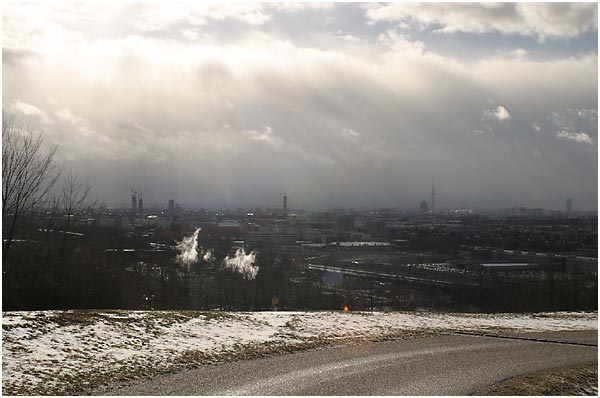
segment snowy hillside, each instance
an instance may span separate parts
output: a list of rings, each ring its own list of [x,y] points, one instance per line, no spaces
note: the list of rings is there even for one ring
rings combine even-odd
[[[483,314],[449,314],[422,312],[360,313],[328,312],[267,312],[243,313],[179,311],[56,311],[3,313],[3,338],[2,358],[3,394],[64,394],[80,392],[105,383],[203,364],[291,351],[339,342],[355,342],[363,340],[400,339],[454,330],[471,331],[504,330],[535,331],[583,330],[597,329],[597,313]]]

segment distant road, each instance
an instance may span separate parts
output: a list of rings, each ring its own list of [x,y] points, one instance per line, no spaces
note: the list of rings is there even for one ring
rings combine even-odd
[[[572,365],[597,363],[597,346],[531,341],[522,338],[532,338],[586,344],[597,344],[597,331],[504,335],[515,339],[466,335],[448,335],[410,340],[334,347],[272,357],[203,367],[192,370],[161,376],[152,380],[140,381],[123,388],[98,390],[97,394],[110,395],[468,395],[510,377],[547,369]]]

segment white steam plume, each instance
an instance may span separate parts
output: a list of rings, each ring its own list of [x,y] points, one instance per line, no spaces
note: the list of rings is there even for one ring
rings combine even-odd
[[[180,265],[185,266],[189,266],[197,261],[198,255],[197,249],[198,243],[197,238],[201,228],[197,228],[191,237],[184,237],[182,241],[177,244],[177,248],[180,252],[176,258],[176,262]]]
[[[256,253],[253,251],[246,255],[243,249],[238,249],[236,252],[234,257],[227,256],[223,261],[223,266],[227,269],[240,273],[244,279],[249,280],[253,280],[256,276],[260,267],[254,265],[256,258]]]
[[[215,258],[215,257],[212,250],[210,248],[208,251],[204,252],[204,248],[201,248],[201,253],[205,261],[210,262],[214,260]]]

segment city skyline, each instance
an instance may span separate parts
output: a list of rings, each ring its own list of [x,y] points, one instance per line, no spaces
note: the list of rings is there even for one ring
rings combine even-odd
[[[340,204],[329,206],[315,207],[303,206],[300,202],[293,206],[287,206],[287,200],[278,203],[277,199],[271,198],[261,203],[232,203],[228,204],[218,203],[205,203],[183,202],[170,198],[162,201],[148,202],[144,204],[145,214],[151,214],[160,209],[170,209],[171,203],[185,209],[197,210],[201,209],[210,210],[223,210],[227,209],[232,211],[237,209],[252,210],[260,209],[264,211],[270,210],[307,211],[322,211],[353,210],[360,211],[384,209],[424,213],[432,213],[437,211],[430,208],[431,204],[427,199],[415,204],[384,206],[357,206]],[[511,206],[504,207],[460,206],[443,206],[437,209],[439,213],[454,210],[491,211],[503,211],[522,208],[531,210],[538,209],[554,212],[596,212],[596,210],[577,208],[577,203],[571,198],[565,198],[566,206],[564,202],[560,205],[545,208],[533,205],[527,206],[521,203],[516,203]],[[140,213],[138,203],[135,210],[133,210],[133,202],[116,201],[114,202],[100,202],[105,206],[116,209],[134,211]],[[287,195],[282,198],[288,199]]]
[[[92,185],[91,198],[110,203],[127,203],[131,183],[143,191],[144,207],[173,198],[179,203],[224,207],[277,205],[288,194],[290,208],[389,207],[417,209],[423,199],[431,204],[432,179],[436,185],[435,208],[509,208],[515,205],[564,210],[566,198],[573,198],[573,210],[597,210],[597,3],[408,4],[316,3],[178,3],[178,7],[157,3],[134,2],[36,3],[5,2],[3,17],[3,111],[17,122],[42,133],[47,145],[58,144],[57,159]]]

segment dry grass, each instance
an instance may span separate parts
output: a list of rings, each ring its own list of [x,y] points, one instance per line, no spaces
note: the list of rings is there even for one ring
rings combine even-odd
[[[598,368],[597,364],[586,365],[548,370],[511,378],[476,394],[478,395],[513,396],[598,396]]]

